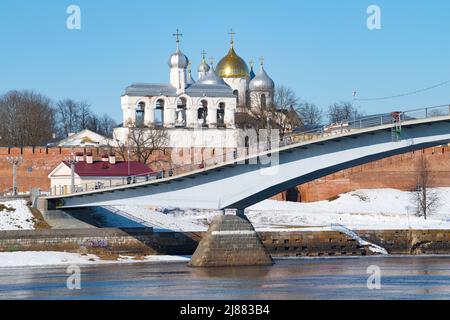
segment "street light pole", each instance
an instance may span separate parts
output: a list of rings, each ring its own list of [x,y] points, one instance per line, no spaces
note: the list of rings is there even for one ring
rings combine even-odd
[[[130,161],[130,140],[128,135],[127,140],[127,158],[128,174],[128,178],[131,174]]]
[[[75,166],[77,162],[77,161],[73,154],[72,155],[71,157],[66,157],[66,163],[67,161],[70,165],[71,171],[71,192],[72,194],[75,193]]]
[[[8,163],[12,165],[13,171],[13,196],[17,196],[18,195],[17,180],[17,167],[23,163],[23,158],[20,156],[8,156],[7,159]]]

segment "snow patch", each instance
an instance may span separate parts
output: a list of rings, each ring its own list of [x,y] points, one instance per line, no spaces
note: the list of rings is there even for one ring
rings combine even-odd
[[[1,207],[11,208],[12,210],[0,210],[0,231],[27,230],[34,230],[34,218],[32,214],[26,204],[26,200],[13,200],[11,201],[0,202]]]
[[[369,250],[374,253],[385,255],[389,255],[388,254],[387,250],[382,247],[363,239],[359,236],[353,231],[343,226],[337,225],[332,225],[331,229],[332,228],[335,232],[336,231],[343,233],[347,235],[358,242],[360,246],[368,246]]]
[[[191,257],[177,256],[147,256],[140,260],[135,260],[131,257],[125,256],[121,256],[118,261],[110,261],[102,260],[95,255],[83,255],[75,253],[59,252],[11,252],[7,253],[0,253],[0,267],[27,267],[31,266],[35,267],[44,266],[59,266],[82,265],[114,264],[139,263],[147,262],[156,263],[181,262],[188,262]]]

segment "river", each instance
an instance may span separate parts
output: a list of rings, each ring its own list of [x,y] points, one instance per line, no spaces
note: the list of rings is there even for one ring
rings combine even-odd
[[[0,268],[0,299],[186,299],[190,300],[205,299],[366,299],[450,299],[450,256],[408,257],[378,257],[346,258],[306,259],[278,260],[274,267],[221,268],[217,269],[192,269],[181,263],[167,264],[149,264],[109,265],[87,266],[81,268],[81,290],[68,290],[66,284],[66,267],[26,268]],[[369,276],[367,270],[369,266],[377,266],[381,271],[381,290],[368,290],[367,283]]]

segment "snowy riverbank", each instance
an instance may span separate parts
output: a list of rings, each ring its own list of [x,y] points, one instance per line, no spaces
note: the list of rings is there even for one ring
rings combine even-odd
[[[290,227],[294,226],[303,227],[326,227],[332,224],[340,224],[354,230],[381,230],[404,229],[450,229],[450,188],[439,188],[435,190],[438,195],[440,204],[436,211],[429,216],[427,220],[416,216],[413,201],[413,193],[391,189],[360,190],[344,194],[334,201],[324,201],[312,203],[284,203],[268,200],[249,208],[248,216],[257,228]]]
[[[248,208],[246,214],[258,231],[316,231],[333,230],[339,225],[351,230],[374,230],[421,229],[450,230],[450,188],[435,189],[440,199],[440,205],[435,212],[430,215],[428,220],[415,216],[411,192],[405,192],[393,189],[361,190],[344,194],[333,201],[323,201],[312,203],[292,203],[267,200]],[[109,227],[153,227],[157,232],[174,231],[194,232],[207,230],[212,219],[221,212],[217,211],[169,208],[162,209],[149,207],[145,208],[130,205],[126,206],[106,207],[98,208],[97,213]],[[122,257],[116,261],[101,260],[98,256],[59,252],[9,252],[0,254],[0,267],[54,266],[135,263],[141,262],[152,263],[187,262],[190,258],[175,256],[149,256],[139,260],[129,257]],[[30,230],[34,228],[33,216],[23,200],[3,202],[0,212],[0,230]]]
[[[102,260],[97,256],[91,254],[85,255],[75,253],[59,252],[9,252],[7,253],[0,253],[0,267],[28,267],[51,266],[89,265],[108,264],[150,263],[165,263],[188,262],[191,257],[177,256],[147,256],[137,260],[132,257],[123,256],[117,260]]]

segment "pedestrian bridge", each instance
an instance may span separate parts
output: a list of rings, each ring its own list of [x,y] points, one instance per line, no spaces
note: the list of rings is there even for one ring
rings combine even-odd
[[[186,173],[176,175],[168,178],[105,189],[42,198],[49,209],[94,206],[134,205],[210,209],[233,209],[242,210],[288,189],[342,170],[391,156],[421,149],[450,143],[450,118],[449,107],[445,106],[445,112],[432,113],[427,109],[419,111],[422,116],[415,116],[406,112],[400,113],[397,120],[391,120],[385,115],[378,118],[366,118],[342,124],[337,130],[332,131],[324,129],[296,134],[276,148],[253,155],[242,157]],[[270,159],[272,164],[265,163],[262,159]]]

